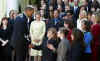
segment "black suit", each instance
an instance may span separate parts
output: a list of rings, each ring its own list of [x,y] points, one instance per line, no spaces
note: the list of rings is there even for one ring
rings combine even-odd
[[[56,19],[57,21],[55,24],[55,19],[50,20],[47,25],[47,29],[53,27],[57,29],[58,31],[59,28],[64,26],[64,21],[62,19],[58,18]]]
[[[74,23],[76,27],[78,16],[79,18],[79,7],[74,8],[73,6],[73,13]]]
[[[94,2],[91,1],[89,2],[90,10],[93,6],[95,9],[100,8],[100,5],[98,1]]]
[[[16,53],[16,61],[24,61],[25,59],[27,48],[26,49],[27,45],[27,39],[25,37],[26,34],[27,36],[29,32],[27,24],[27,20],[28,20],[26,16],[24,15],[26,14],[22,14],[18,16],[17,17],[15,21],[13,33],[12,38],[12,45],[15,49]]]

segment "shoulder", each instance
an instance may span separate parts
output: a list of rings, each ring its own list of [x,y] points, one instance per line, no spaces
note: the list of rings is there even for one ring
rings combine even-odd
[[[91,27],[95,29],[100,29],[100,24],[96,24]]]
[[[43,21],[39,21],[44,24],[46,23]]]
[[[16,21],[21,21],[24,16],[22,15],[24,14],[19,14],[16,18],[15,22]]]
[[[20,18],[20,19],[24,17],[24,15],[23,14],[19,14],[16,18]]]
[[[69,45],[69,40],[65,39],[63,39],[62,41],[61,39],[61,44],[66,45],[64,46]]]
[[[33,21],[32,20],[31,25],[35,25],[33,24],[37,21]]]

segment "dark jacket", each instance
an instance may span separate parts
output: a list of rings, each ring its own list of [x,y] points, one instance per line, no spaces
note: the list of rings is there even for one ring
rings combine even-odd
[[[57,29],[58,31],[59,28],[64,26],[64,21],[62,19],[58,18],[57,17],[57,22],[55,24],[55,19],[49,20],[48,25],[47,23],[47,28],[53,27]]]
[[[84,52],[84,48],[85,49],[80,42],[75,42],[77,43],[72,44],[71,48],[69,52],[68,61],[82,61],[82,57]]]
[[[24,55],[26,50],[27,39],[24,37],[29,34],[28,26],[26,25],[28,25],[27,22],[28,19],[27,18],[25,15],[26,14],[19,14],[21,15],[17,16],[15,21],[14,26],[12,37],[12,40],[11,45],[15,48],[16,52],[17,55],[20,56]]]
[[[79,16],[79,7],[76,8],[76,10],[73,6],[73,15],[75,22],[76,25],[77,21],[77,20]]]

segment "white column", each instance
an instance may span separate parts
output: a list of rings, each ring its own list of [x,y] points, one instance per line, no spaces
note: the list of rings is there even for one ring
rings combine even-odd
[[[0,25],[1,23],[1,18],[5,16],[6,14],[6,0],[0,0]]]
[[[7,15],[9,18],[9,14],[10,10],[18,10],[18,4],[19,6],[18,1],[19,0],[7,0]]]

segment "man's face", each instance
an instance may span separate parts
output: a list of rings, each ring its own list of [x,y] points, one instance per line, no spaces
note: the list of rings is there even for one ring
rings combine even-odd
[[[34,10],[26,10],[26,12],[27,16],[31,17],[34,12]]]
[[[88,2],[86,0],[82,0],[83,5],[86,6],[88,5]]]
[[[72,16],[71,13],[67,13],[67,16],[69,19],[73,17]]]
[[[58,18],[59,14],[58,11],[54,11],[54,18]]]

